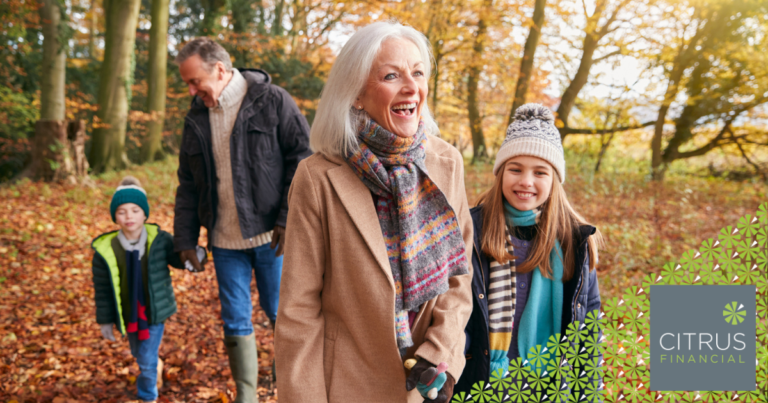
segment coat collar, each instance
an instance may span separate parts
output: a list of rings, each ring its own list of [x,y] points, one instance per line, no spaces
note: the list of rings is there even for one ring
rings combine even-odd
[[[332,185],[343,205],[390,284],[394,291],[394,282],[384,240],[371,193],[344,159],[339,156],[325,156],[326,159],[340,166],[330,169],[327,174]],[[429,146],[432,136],[428,136],[425,159],[425,163],[429,176],[442,192],[450,186],[451,177],[455,171],[455,163],[453,159],[436,154]]]

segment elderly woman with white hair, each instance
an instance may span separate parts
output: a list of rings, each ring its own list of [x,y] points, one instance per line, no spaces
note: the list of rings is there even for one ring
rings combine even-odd
[[[465,327],[472,310],[471,272],[469,265],[473,229],[463,182],[463,159],[458,151],[440,138],[427,106],[428,79],[433,61],[425,36],[412,28],[395,23],[379,22],[360,29],[347,41],[330,72],[310,134],[310,142],[315,154],[300,163],[290,190],[284,265],[275,341],[279,402],[448,402],[464,365]],[[416,365],[406,370],[405,362]]]

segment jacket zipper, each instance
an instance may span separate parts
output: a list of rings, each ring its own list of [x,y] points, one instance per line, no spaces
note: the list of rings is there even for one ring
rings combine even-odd
[[[579,287],[576,293],[572,302],[572,313],[575,317],[575,312],[573,302],[577,300],[584,281],[583,270],[582,271],[582,277],[579,283]],[[562,363],[566,355],[562,355],[561,358],[560,364],[562,365]],[[561,331],[561,338],[566,333]]]

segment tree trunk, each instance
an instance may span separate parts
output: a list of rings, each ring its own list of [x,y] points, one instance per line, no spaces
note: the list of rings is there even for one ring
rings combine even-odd
[[[256,16],[256,10],[252,7],[253,1],[251,0],[231,0],[232,21],[233,33],[242,34],[253,31],[252,26]]]
[[[266,12],[262,0],[257,0],[256,3],[257,7],[258,21],[256,29],[258,34],[262,35],[266,35]]]
[[[65,147],[66,141],[65,98],[65,75],[66,53],[61,45],[59,27],[61,14],[59,4],[56,0],[43,0],[39,11],[44,39],[42,53],[40,105],[40,120],[36,121],[34,136],[32,140],[31,160],[30,164],[22,176],[51,181],[62,168],[62,159],[67,156]]]
[[[468,113],[473,145],[473,157],[472,162],[485,161],[488,157],[482,126],[482,119],[479,111],[478,90],[483,56],[484,44],[487,29],[486,14],[493,0],[486,0],[483,8],[480,12],[477,31],[475,37],[472,52],[472,57],[469,68],[468,81],[467,85],[468,89]]]
[[[593,34],[587,32],[583,44],[583,51],[578,70],[576,74],[567,88],[562,95],[560,104],[557,110],[557,119],[559,122],[558,127],[563,128],[568,128],[568,118],[576,102],[578,95],[585,85],[587,84],[591,68],[594,63],[593,59],[595,50],[597,49],[597,40]],[[561,132],[561,141],[567,135]]]
[[[124,152],[125,136],[129,106],[130,86],[132,79],[132,63],[140,0],[105,0],[104,5],[106,19],[105,50],[99,82],[97,122],[93,135],[90,163],[95,173],[121,168],[125,166]]]
[[[149,55],[147,111],[151,116],[148,127],[148,135],[141,147],[141,161],[144,163],[162,159],[162,141],[165,112],[166,94],[167,39],[169,11],[169,0],[152,0]]]
[[[443,56],[440,54],[438,49],[435,49],[435,67],[433,75],[432,100],[431,112],[436,122],[437,122],[438,96],[438,91],[440,67],[440,62]]]
[[[536,0],[533,16],[533,24],[531,28],[524,47],[524,52],[517,81],[513,105],[509,115],[508,124],[513,123],[515,111],[525,103],[526,97],[530,82],[537,45],[541,35],[541,31],[545,22],[545,14],[546,0]]]
[[[97,25],[96,4],[96,0],[91,0],[90,7],[90,14],[89,39],[88,46],[89,52],[89,56],[92,60],[96,60],[96,47]]]
[[[201,28],[202,29],[201,36],[209,36],[215,34],[221,27],[216,25],[220,23],[220,19],[224,10],[225,2],[224,0],[201,0],[204,10],[204,15]]]
[[[58,0],[43,0],[43,5],[39,10],[40,16],[43,26],[43,56],[41,72],[40,120],[59,121],[65,119],[65,77],[66,53],[60,43],[60,33],[58,29],[60,22],[60,10]]]
[[[273,36],[282,36],[283,32],[282,27],[282,21],[284,4],[285,0],[277,0],[275,7],[273,23],[272,24],[272,32]]]

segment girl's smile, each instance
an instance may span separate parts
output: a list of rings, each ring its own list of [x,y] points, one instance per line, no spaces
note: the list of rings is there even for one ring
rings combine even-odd
[[[547,200],[551,192],[554,170],[550,164],[542,159],[530,156],[518,156],[508,160],[503,167],[503,175],[502,191],[507,202],[518,210],[523,211],[531,210],[540,206]]]

